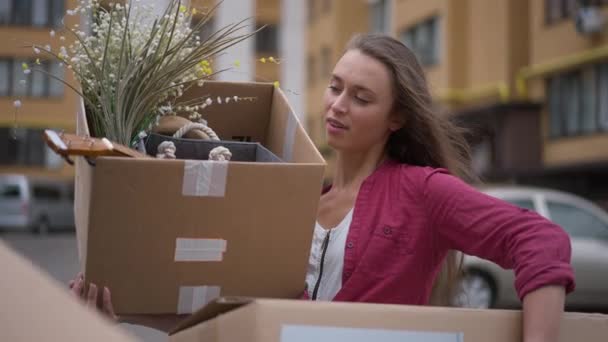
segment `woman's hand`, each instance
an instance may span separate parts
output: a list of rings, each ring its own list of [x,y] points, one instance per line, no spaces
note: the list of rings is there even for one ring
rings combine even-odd
[[[93,283],[89,284],[89,288],[86,294],[84,292],[85,285],[83,273],[79,273],[76,278],[69,282],[70,292],[80,300],[83,300],[88,307],[98,311],[104,316],[117,323],[125,323],[144,326],[159,330],[165,332],[170,332],[180,320],[184,319],[188,315],[175,315],[171,314],[161,315],[131,315],[117,316],[114,311],[111,299],[111,292],[106,286],[102,290],[102,303],[97,303],[99,288]]]
[[[114,312],[111,300],[111,291],[106,287],[100,290],[104,293],[102,293],[102,301],[99,306],[97,301],[99,289],[95,284],[90,283],[88,291],[85,295],[85,288],[84,277],[82,273],[79,273],[76,278],[70,281],[69,284],[70,292],[76,297],[85,301],[86,306],[97,310],[111,320],[118,323],[118,317]]]

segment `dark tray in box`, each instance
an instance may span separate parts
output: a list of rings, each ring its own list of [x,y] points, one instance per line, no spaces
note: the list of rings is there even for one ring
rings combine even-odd
[[[229,149],[232,154],[231,161],[256,162],[282,162],[282,160],[259,143],[251,142],[225,141],[203,140],[197,139],[175,138],[154,133],[151,133],[146,137],[145,144],[147,154],[155,156],[157,153],[158,145],[165,141],[171,141],[176,145],[176,150],[175,154],[177,159],[208,160],[209,152],[216,147],[223,146]]]

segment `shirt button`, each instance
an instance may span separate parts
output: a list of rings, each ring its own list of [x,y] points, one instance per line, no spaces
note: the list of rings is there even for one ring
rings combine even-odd
[[[383,229],[385,235],[390,235],[392,233],[392,229],[389,227],[384,227],[384,231]]]
[[[351,242],[348,242],[346,246],[347,248],[352,249],[354,246],[355,245]]]

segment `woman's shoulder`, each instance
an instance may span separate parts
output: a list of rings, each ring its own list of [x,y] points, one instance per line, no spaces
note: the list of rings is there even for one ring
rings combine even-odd
[[[401,177],[407,180],[413,180],[417,181],[421,180],[425,180],[434,175],[438,174],[451,175],[448,169],[440,167],[414,165],[405,163],[401,163],[393,162],[393,168],[394,172],[398,173]]]

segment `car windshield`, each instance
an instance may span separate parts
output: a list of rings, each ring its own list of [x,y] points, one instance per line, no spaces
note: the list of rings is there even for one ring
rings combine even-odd
[[[9,184],[2,186],[0,189],[0,197],[3,198],[7,199],[12,198],[19,198],[21,194],[21,192],[19,186],[14,184]]]
[[[547,205],[550,217],[552,221],[559,225],[569,233],[572,237],[592,238],[596,238],[608,240],[608,222],[604,222],[600,218],[589,211],[571,204],[554,201],[547,201]]]
[[[529,198],[522,198],[518,199],[506,199],[506,201],[519,207],[522,208],[530,210],[535,211],[535,208],[533,200]]]

